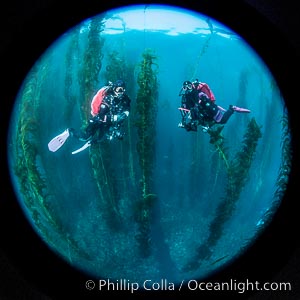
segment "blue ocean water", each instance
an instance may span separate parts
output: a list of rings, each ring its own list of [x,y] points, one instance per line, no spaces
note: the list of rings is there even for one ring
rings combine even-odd
[[[11,121],[9,146],[11,175],[20,204],[33,228],[49,247],[73,266],[97,278],[126,279],[132,282],[159,281],[164,278],[177,284],[184,278],[204,278],[234,260],[251,244],[270,221],[281,199],[276,196],[278,175],[285,160],[282,143],[286,136],[284,100],[270,71],[252,48],[237,34],[206,17],[196,16],[207,26],[195,32],[180,33],[173,30],[127,29],[126,19],[119,19],[112,15],[99,15],[73,28],[58,39],[35,64],[20,89]],[[221,152],[210,141],[210,136],[199,128],[197,132],[190,132],[178,127],[181,117],[178,107],[181,103],[180,91],[183,81],[196,79],[208,83],[215,95],[217,104],[227,109],[231,104],[250,109],[250,114],[234,113],[222,131],[227,160],[231,163],[242,148],[249,123],[253,117],[261,130],[249,168],[245,174],[240,172],[246,179],[237,198],[226,199],[229,186],[226,164]],[[70,138],[58,152],[49,152],[47,146],[51,138],[70,127],[80,128],[85,120],[84,111],[89,111],[91,98],[85,98],[87,94],[94,95],[98,89],[107,83],[106,75],[111,65],[111,55],[115,60],[115,68],[125,68],[124,78],[127,92],[132,101],[129,119],[125,121],[126,134],[123,140],[104,141],[97,149],[88,149],[76,155],[70,154],[83,143]],[[152,68],[156,75],[156,102],[148,113],[154,122],[149,125],[151,134],[145,134],[147,166],[140,165],[143,158],[137,148],[139,141],[136,122],[140,117],[137,110],[138,82],[144,52],[149,48],[153,57]],[[107,29],[97,31],[93,26],[116,19],[120,21],[120,27],[113,33]],[[142,194],[141,188],[145,173],[151,187],[148,197]],[[100,61],[100,68],[93,85],[86,82]],[[87,65],[84,59],[89,50],[91,54]],[[134,13],[145,15],[145,9]]]

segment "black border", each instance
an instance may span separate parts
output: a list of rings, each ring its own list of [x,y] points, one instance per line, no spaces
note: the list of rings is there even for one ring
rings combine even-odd
[[[200,1],[196,4],[185,1],[157,1],[156,4],[167,4],[190,8],[210,16],[230,27],[242,36],[261,56],[272,72],[283,94],[290,115],[293,138],[293,167],[287,193],[281,206],[270,226],[250,249],[237,262],[207,280],[219,281],[234,278],[248,279],[264,281],[292,281],[293,291],[285,298],[300,297],[299,277],[300,257],[299,235],[297,231],[299,224],[297,197],[298,162],[297,111],[298,79],[300,44],[298,35],[300,13],[296,9],[293,1],[235,1]],[[104,299],[115,295],[87,291],[84,286],[86,276],[75,271],[48,249],[32,230],[20,209],[14,198],[14,192],[10,181],[6,159],[6,143],[1,142],[1,174],[2,182],[0,208],[0,299],[29,299],[100,298]],[[51,0],[37,1],[32,0],[26,1],[11,0],[5,9],[1,10],[0,30],[2,39],[1,48],[1,89],[2,97],[0,113],[2,141],[6,141],[10,113],[17,93],[23,80],[38,57],[63,33],[86,18],[118,6],[141,3],[136,1],[108,1],[104,3],[94,0],[72,2]],[[221,294],[210,293],[162,293],[165,300],[183,296],[196,299],[203,297],[210,299]],[[272,299],[272,292],[254,294],[229,294],[230,298],[247,299]],[[134,295],[140,298],[158,296],[148,293]],[[118,295],[124,299],[135,296],[120,292]],[[143,3],[155,3],[149,1]],[[282,294],[284,300],[286,295]]]

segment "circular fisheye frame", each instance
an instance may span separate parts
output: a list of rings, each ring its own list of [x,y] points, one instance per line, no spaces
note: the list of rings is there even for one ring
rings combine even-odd
[[[280,204],[286,188],[291,167],[289,118],[281,93],[270,71],[254,50],[234,31],[210,17],[174,6],[152,5],[138,5],[114,9],[85,20],[62,35],[49,47],[32,67],[19,90],[10,122],[8,147],[10,174],[19,203],[32,227],[49,248],[73,267],[94,278],[109,278],[112,283],[136,284],[141,288],[145,283],[148,288],[161,286],[171,289],[181,284],[183,280],[204,279],[234,261],[252,244],[271,221]],[[86,285],[91,289],[93,280]]]

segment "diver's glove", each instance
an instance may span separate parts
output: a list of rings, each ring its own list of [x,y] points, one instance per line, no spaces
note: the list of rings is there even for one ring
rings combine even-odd
[[[129,111],[125,111],[118,115],[113,115],[113,122],[117,122],[117,123],[121,122],[129,116]]]
[[[91,123],[104,123],[110,120],[109,119],[108,117],[107,119],[107,115],[101,115],[99,114],[95,116],[88,121]]]
[[[91,123],[103,122],[102,121],[100,117],[99,114],[95,116],[88,121]]]

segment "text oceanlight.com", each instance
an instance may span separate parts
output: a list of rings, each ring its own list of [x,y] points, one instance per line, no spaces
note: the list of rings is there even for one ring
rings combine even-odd
[[[179,291],[183,289],[193,291],[235,291],[238,293],[244,293],[248,291],[291,291],[292,287],[290,282],[269,282],[261,283],[257,281],[251,281],[247,279],[244,281],[239,281],[232,279],[226,282],[200,282],[196,280],[182,280],[180,284],[176,284],[165,279],[155,281],[148,279],[141,283],[136,282],[132,282],[126,279],[111,280],[109,279],[102,279],[97,281],[91,280],[86,281],[85,286],[87,290],[112,291],[129,291],[133,293],[140,290],[147,291]]]

